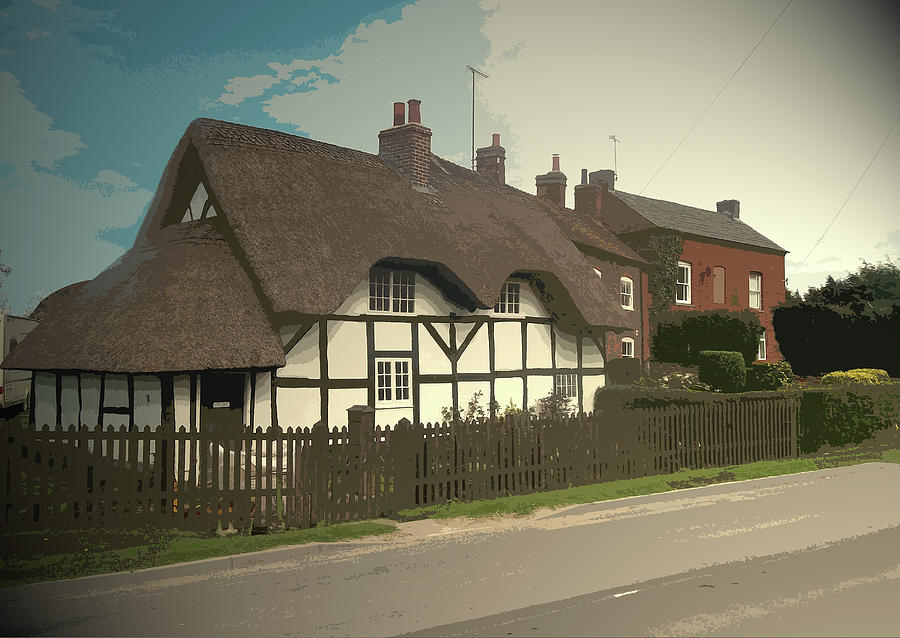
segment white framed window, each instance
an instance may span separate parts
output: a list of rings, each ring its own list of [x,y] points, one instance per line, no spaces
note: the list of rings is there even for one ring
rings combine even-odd
[[[749,304],[750,308],[759,310],[762,307],[761,302],[762,293],[761,286],[762,275],[759,273],[751,272],[749,275]]]
[[[765,360],[767,356],[766,351],[766,334],[764,330],[761,336],[760,335],[759,341],[757,359],[760,360]]]
[[[494,313],[507,314],[520,314],[520,283],[512,282],[506,282],[501,290],[499,299],[494,308]]]
[[[634,358],[634,340],[630,337],[625,337],[622,339],[621,352],[621,356],[624,358]]]
[[[415,302],[415,273],[407,271],[392,270],[383,268],[372,268],[370,272],[369,291],[369,311],[414,314]]]
[[[633,299],[633,281],[629,278],[624,276],[620,278],[620,303],[623,308],[627,310],[634,310]]]
[[[376,381],[376,407],[408,407],[412,406],[411,391],[411,359],[376,359],[375,365]]]
[[[691,264],[687,262],[683,262],[679,261],[676,282],[676,303],[683,304],[691,304]]]
[[[554,392],[558,395],[569,398],[577,398],[577,374],[573,373],[564,373],[562,374],[556,374],[554,378]]]

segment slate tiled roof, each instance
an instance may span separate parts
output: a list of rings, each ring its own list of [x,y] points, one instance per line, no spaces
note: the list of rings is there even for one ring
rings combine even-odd
[[[616,190],[613,194],[643,217],[657,226],[695,235],[760,247],[786,253],[786,250],[742,221],[732,219],[729,214],[692,207],[673,202],[640,196]],[[621,232],[618,228],[613,230]]]

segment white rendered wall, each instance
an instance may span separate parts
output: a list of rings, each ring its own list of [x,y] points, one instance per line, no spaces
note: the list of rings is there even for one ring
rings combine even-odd
[[[271,372],[260,372],[255,374],[255,395],[254,418],[253,428],[260,427],[265,429],[270,427],[272,422],[271,405]],[[279,400],[282,388],[278,388]]]
[[[328,424],[330,428],[339,428],[347,425],[348,414],[347,409],[354,405],[366,405],[368,402],[368,391],[364,388],[354,388],[350,389],[328,389]]]
[[[451,365],[450,361],[443,351],[428,331],[420,324],[418,328],[419,352],[419,368],[420,374],[451,374]],[[438,333],[441,334],[441,327],[445,328],[447,333],[446,337],[449,339],[449,326],[446,324],[435,324]]]
[[[458,372],[462,373],[471,372],[490,372],[488,329],[487,325],[478,325],[477,331],[458,362]],[[461,340],[457,337],[457,343],[460,344]]]
[[[57,421],[56,402],[56,375],[51,373],[41,372],[35,372],[34,380],[35,424],[42,426],[46,424],[51,426],[55,425]]]
[[[128,389],[127,376],[119,374],[106,374],[104,377],[104,396],[103,407],[128,407],[129,403],[128,396]]]
[[[320,392],[319,388],[292,388],[278,387],[277,392],[278,416],[278,423],[281,428],[292,427],[311,427],[321,420]],[[270,424],[266,423],[263,427],[265,428]]]
[[[420,385],[420,421],[424,423],[433,423],[443,421],[442,409],[451,407],[452,403],[452,383],[425,383]]]
[[[65,427],[72,425],[78,425],[79,415],[78,375],[61,375],[60,414],[60,423]]]
[[[100,374],[81,373],[81,425],[86,426],[91,430],[95,429],[98,423],[99,417],[100,383]]]
[[[186,431],[190,429],[190,376],[186,374],[176,375],[173,380],[174,398],[175,422],[176,428],[185,427]]]
[[[553,388],[553,377],[548,375],[544,376],[529,375],[527,378],[528,398],[529,406],[534,406],[538,400],[549,395]]]
[[[397,407],[395,408],[380,408],[376,409],[375,422],[376,425],[393,429],[397,422],[404,418],[408,419],[411,423],[413,420],[413,407]],[[346,424],[346,415],[341,423],[341,425]],[[346,407],[349,407],[354,404],[350,404]]]
[[[523,382],[521,378],[497,378],[494,382],[495,401],[498,403],[501,414],[506,407],[510,405],[510,401],[515,407],[523,409]]]
[[[495,364],[495,370],[518,370],[522,368],[522,340],[521,336],[522,324],[516,320],[511,322],[498,322],[494,324]]]
[[[527,357],[526,364],[528,368],[552,368],[551,353],[550,332],[551,326],[547,324],[526,324],[527,340]]]
[[[414,327],[412,323],[402,322],[378,321],[374,325],[375,350],[398,350],[407,351],[412,349],[412,341],[411,332]]]
[[[582,363],[583,367],[604,367],[604,359],[602,354],[592,339],[588,337],[582,337]]]
[[[158,377],[151,375],[135,375],[134,380],[134,392],[133,405],[135,426],[143,429],[146,426],[150,426],[152,430],[156,430],[161,423],[162,418],[161,395],[161,383]]]
[[[317,322],[292,348],[285,356],[286,365],[276,371],[278,377],[320,378],[319,347],[319,326]]]
[[[556,360],[554,365],[558,368],[573,368],[577,367],[577,336],[564,333],[554,328],[555,334]]]
[[[327,354],[328,366],[327,371],[328,377],[333,379],[344,378],[366,378],[368,373],[366,328],[364,323],[356,321],[327,321]]]
[[[520,314],[529,317],[547,318],[549,316],[546,309],[531,287],[526,283],[522,282],[520,286]]]
[[[583,408],[584,412],[592,412],[594,409],[594,396],[598,388],[605,386],[605,375],[592,375],[582,377],[583,402],[584,402]]]

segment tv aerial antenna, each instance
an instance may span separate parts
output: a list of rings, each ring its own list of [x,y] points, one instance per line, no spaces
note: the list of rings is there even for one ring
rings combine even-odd
[[[621,143],[621,140],[618,140],[615,134],[609,135],[609,139],[613,141],[614,159],[614,172],[617,179],[617,144]]]
[[[472,148],[471,155],[472,171],[476,170],[475,143],[475,106],[476,84],[476,75],[487,79],[489,76],[481,71],[470,65],[466,65],[466,70],[472,73]]]

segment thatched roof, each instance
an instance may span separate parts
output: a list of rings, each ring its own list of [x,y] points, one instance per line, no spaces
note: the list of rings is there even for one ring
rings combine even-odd
[[[131,372],[278,366],[284,362],[281,344],[272,326],[294,315],[326,315],[336,311],[375,263],[383,260],[430,265],[449,275],[473,307],[492,307],[505,280],[513,273],[537,273],[547,291],[565,306],[563,314],[597,326],[627,326],[629,318],[614,295],[604,295],[590,266],[541,199],[508,186],[501,186],[471,171],[431,155],[429,190],[415,190],[407,179],[375,155],[272,131],[201,118],[191,123],[171,157],[133,247],[122,259],[61,303],[3,365],[33,369],[88,369]],[[179,224],[198,178],[204,181],[218,215],[211,220]],[[636,256],[604,229],[602,238],[611,254],[632,259]]]
[[[42,321],[3,362],[3,368],[106,371],[111,372],[151,372],[276,366],[285,363],[282,346],[261,309],[249,279],[235,259],[217,227],[222,225],[214,219],[194,224],[181,224],[165,229],[153,244],[132,250],[91,281],[63,289],[47,298],[49,312],[42,313]],[[66,300],[53,299],[67,290]]]

